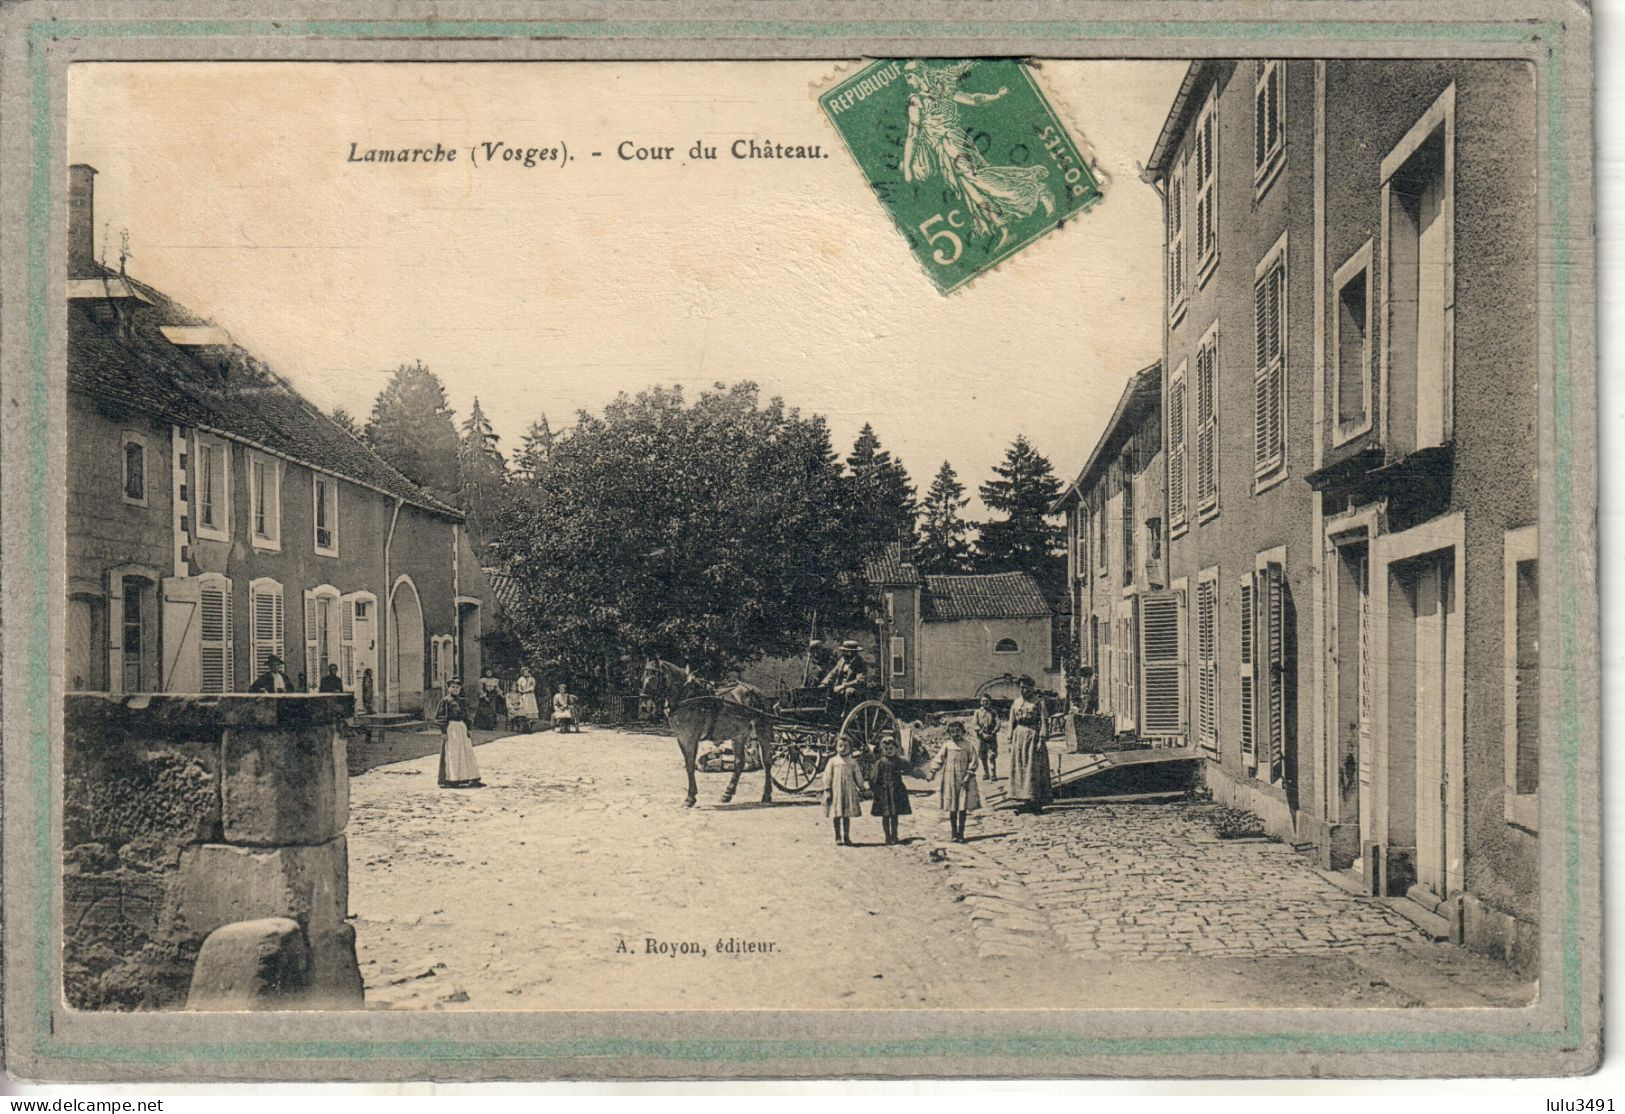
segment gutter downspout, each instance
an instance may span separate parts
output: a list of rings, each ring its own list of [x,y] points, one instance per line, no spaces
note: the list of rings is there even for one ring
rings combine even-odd
[[[393,592],[390,579],[392,542],[404,500],[396,496],[391,521],[384,545],[383,557],[384,577],[384,607],[380,609],[380,620],[381,642],[387,658],[383,666],[384,702],[387,711],[397,711],[396,698],[392,697],[388,680],[391,670],[398,668],[393,658],[390,640],[390,626],[393,604]]]
[[[461,622],[460,559],[461,525],[454,523],[452,527],[453,614],[452,619],[454,677],[461,677],[463,672],[463,643]]]

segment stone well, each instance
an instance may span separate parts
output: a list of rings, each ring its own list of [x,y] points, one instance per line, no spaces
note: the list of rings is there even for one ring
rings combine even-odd
[[[347,907],[348,770],[340,722],[352,713],[352,695],[122,695],[75,693],[67,695],[63,831],[64,861],[64,977],[68,1005],[81,1009],[165,1009],[185,1006],[203,942],[218,928],[275,917],[293,921],[303,936],[302,986],[278,988],[277,1008],[359,1008],[362,988]],[[261,1008],[252,1001],[230,1006],[216,994],[209,999],[215,1008]]]

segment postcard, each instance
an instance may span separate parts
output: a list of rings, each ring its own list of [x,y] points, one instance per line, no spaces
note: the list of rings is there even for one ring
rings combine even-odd
[[[732,4],[694,13],[616,4],[518,10],[370,3],[256,12],[184,0],[136,17],[120,5],[23,3],[7,8],[4,80],[5,1028],[9,1071],[28,1080],[1450,1075],[1582,1073],[1599,1058],[1601,961],[1589,16],[1566,4],[1280,8],[1038,4],[1010,16],[928,4],[877,16]]]

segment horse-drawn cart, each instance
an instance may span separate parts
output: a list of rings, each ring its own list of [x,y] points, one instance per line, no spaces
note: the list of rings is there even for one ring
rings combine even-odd
[[[866,778],[883,742],[890,741],[902,744],[902,731],[898,719],[886,702],[870,698],[851,705],[842,716],[842,703],[823,687],[793,688],[774,708],[769,774],[775,787],[788,792],[800,792],[812,785],[836,751],[837,740],[843,736],[849,740],[853,754],[863,768]]]

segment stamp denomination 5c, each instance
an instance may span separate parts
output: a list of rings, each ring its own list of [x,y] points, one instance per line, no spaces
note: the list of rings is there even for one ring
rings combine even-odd
[[[823,93],[818,100],[936,287],[946,295],[1092,205],[1102,196],[1098,179],[1024,63],[1011,59],[892,59],[875,62]]]

